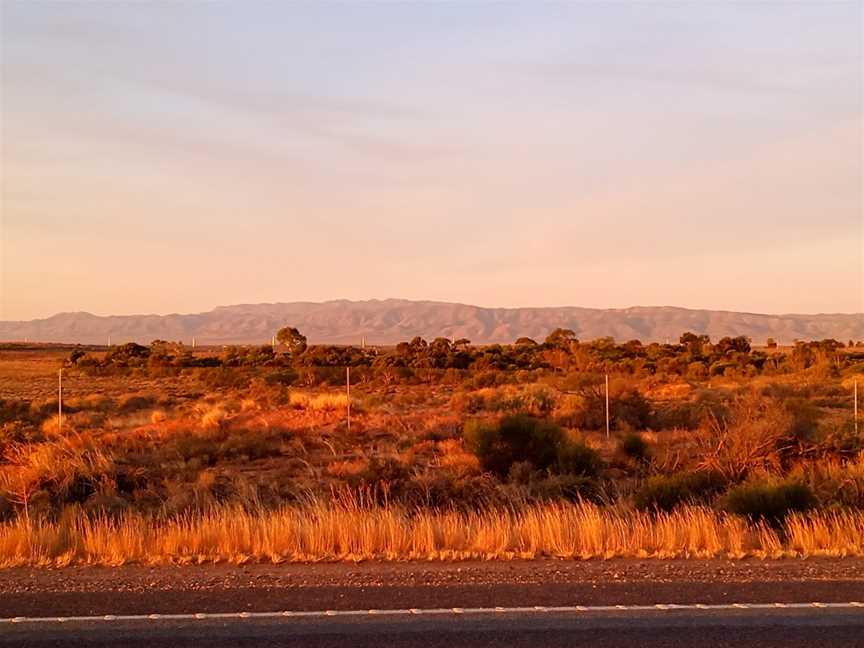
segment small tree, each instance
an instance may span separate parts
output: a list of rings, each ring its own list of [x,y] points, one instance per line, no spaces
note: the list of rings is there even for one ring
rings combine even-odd
[[[303,353],[307,347],[307,340],[306,336],[302,335],[297,328],[287,326],[280,329],[276,335],[276,340],[278,344],[286,346],[291,354],[294,355]]]
[[[744,336],[738,336],[733,338],[728,336],[718,340],[717,349],[721,354],[727,354],[731,352],[748,353],[751,351],[750,339]]]
[[[546,337],[545,344],[550,347],[561,348],[566,348],[573,342],[577,341],[575,332],[569,329],[557,328]]]
[[[679,342],[682,346],[686,347],[689,353],[697,356],[702,354],[704,346],[710,343],[710,337],[707,335],[698,335],[691,332],[685,332],[679,337]]]

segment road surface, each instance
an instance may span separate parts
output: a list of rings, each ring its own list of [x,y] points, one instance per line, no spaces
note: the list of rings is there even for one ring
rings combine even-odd
[[[822,646],[864,647],[864,603],[864,562],[852,559],[835,561],[671,562],[644,561],[427,564],[301,565],[265,566],[80,568],[61,570],[0,570],[0,646],[98,646],[223,648],[253,646],[456,648],[486,646],[668,648],[740,646],[752,648]]]
[[[786,647],[818,646],[843,648],[864,645],[864,616],[859,609],[844,607],[813,607],[803,608],[661,609],[496,611],[472,609],[395,611],[358,611],[337,616],[323,613],[305,617],[292,616],[164,619],[160,618],[124,619],[51,620],[4,622],[0,627],[0,646],[127,646],[131,648],[182,646],[225,648],[237,646],[377,647],[433,648],[437,647],[526,646],[653,647],[709,646]]]

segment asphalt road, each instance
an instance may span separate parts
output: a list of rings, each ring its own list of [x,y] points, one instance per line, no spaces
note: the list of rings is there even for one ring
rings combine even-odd
[[[0,593],[0,617],[149,614],[243,612],[267,612],[277,610],[364,610],[368,609],[520,606],[601,605],[651,605],[659,603],[686,604],[716,604],[742,602],[761,603],[791,603],[864,601],[864,581],[810,581],[729,583],[659,582],[643,581],[615,583],[508,583],[356,586],[334,585],[307,587],[232,587],[199,589],[124,591],[68,591]]]
[[[864,562],[852,559],[818,561],[649,561],[401,564],[87,568],[0,570],[0,647],[97,646],[226,648],[252,646],[458,648],[524,646],[533,648],[575,646],[635,648],[644,647],[864,647],[864,606],[848,604],[864,600]]]
[[[503,613],[442,612],[431,614],[388,614],[306,618],[148,619],[131,621],[101,620],[54,622],[24,622],[0,626],[0,646],[121,646],[148,648],[196,646],[208,648],[298,646],[316,648],[354,647],[359,648],[471,648],[483,646],[544,647],[552,648],[577,646],[633,648],[639,646],[661,648],[745,646],[750,648],[851,647],[864,645],[864,614],[856,609],[813,608],[765,610],[645,610]]]

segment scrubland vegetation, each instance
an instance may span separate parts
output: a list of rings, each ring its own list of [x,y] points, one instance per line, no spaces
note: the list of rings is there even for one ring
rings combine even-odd
[[[678,344],[579,342],[570,331],[556,330],[542,343],[522,338],[512,345],[472,346],[468,340],[416,340],[390,348],[308,346],[298,330],[284,329],[274,346],[193,349],[169,342],[64,351],[4,347],[0,355],[0,564],[327,560],[652,556],[656,557],[864,555],[864,442],[856,432],[852,409],[853,384],[864,380],[864,348],[831,340],[754,349],[745,337],[712,342],[703,336],[683,334]],[[58,418],[57,372],[64,367],[63,418]],[[606,436],[605,374],[609,375],[610,436]],[[346,367],[351,367],[350,429],[347,423]]]

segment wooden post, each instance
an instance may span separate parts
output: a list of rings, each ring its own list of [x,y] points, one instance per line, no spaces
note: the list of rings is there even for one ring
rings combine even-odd
[[[58,372],[58,432],[62,432],[62,371],[62,367]]]
[[[350,389],[350,366],[346,366],[346,383],[347,405],[347,429],[350,433],[351,421],[351,412]]]
[[[856,437],[858,434],[858,401],[857,378],[854,382],[854,430]]]
[[[606,434],[607,440],[610,436],[610,421],[609,398],[609,378],[607,373],[605,376],[605,403],[606,425]]]

